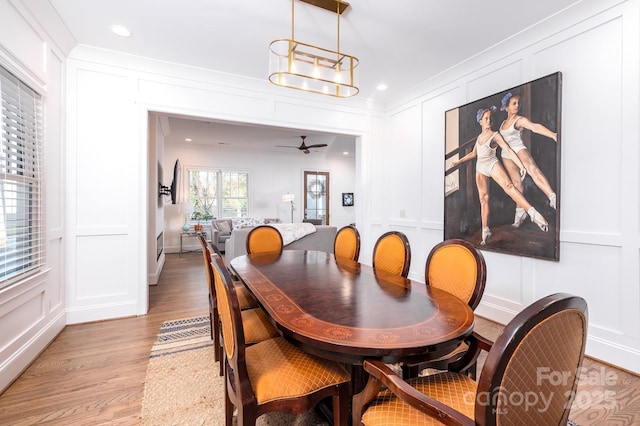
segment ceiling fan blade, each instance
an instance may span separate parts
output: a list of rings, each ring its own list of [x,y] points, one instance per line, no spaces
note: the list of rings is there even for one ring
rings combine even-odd
[[[308,148],[319,148],[329,146],[326,144],[313,144],[315,145],[310,145],[306,147]]]

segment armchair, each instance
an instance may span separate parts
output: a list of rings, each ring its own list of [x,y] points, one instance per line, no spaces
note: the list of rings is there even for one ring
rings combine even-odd
[[[213,219],[211,222],[211,239],[212,243],[216,245],[221,252],[225,252],[225,246],[227,241],[230,237],[233,229],[233,223],[231,219]]]
[[[362,367],[370,376],[364,390],[353,398],[353,424],[370,426],[396,424],[494,425],[498,424],[555,425],[566,425],[578,380],[579,370],[583,359],[587,333],[587,304],[583,298],[559,293],[541,299],[527,307],[512,320],[493,344],[475,333],[469,338],[471,350],[465,355],[468,363],[475,363],[478,349],[488,351],[488,355],[477,383],[465,374],[446,372],[410,379],[405,381],[386,365],[377,360],[365,360]],[[563,374],[561,383],[549,379],[549,372]],[[538,400],[517,398],[534,394]]]

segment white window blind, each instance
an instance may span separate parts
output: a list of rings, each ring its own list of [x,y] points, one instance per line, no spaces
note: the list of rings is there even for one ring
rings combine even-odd
[[[11,73],[0,66],[0,119],[1,133],[0,156],[0,288],[5,287],[38,271],[45,261],[45,244],[42,197],[42,104],[40,96]]]

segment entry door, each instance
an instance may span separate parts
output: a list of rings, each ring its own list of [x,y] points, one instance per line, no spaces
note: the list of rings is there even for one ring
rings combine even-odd
[[[330,175],[328,172],[304,171],[304,219],[316,219],[318,224],[325,225],[329,225],[329,187]]]

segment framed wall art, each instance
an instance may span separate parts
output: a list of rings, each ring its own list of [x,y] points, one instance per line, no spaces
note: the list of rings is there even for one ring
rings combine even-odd
[[[444,239],[460,238],[468,241],[481,249],[548,260],[559,261],[561,117],[561,97],[562,75],[557,72],[469,103],[445,112]]]
[[[354,204],[354,197],[353,193],[342,193],[342,205],[345,206],[353,206]]]

